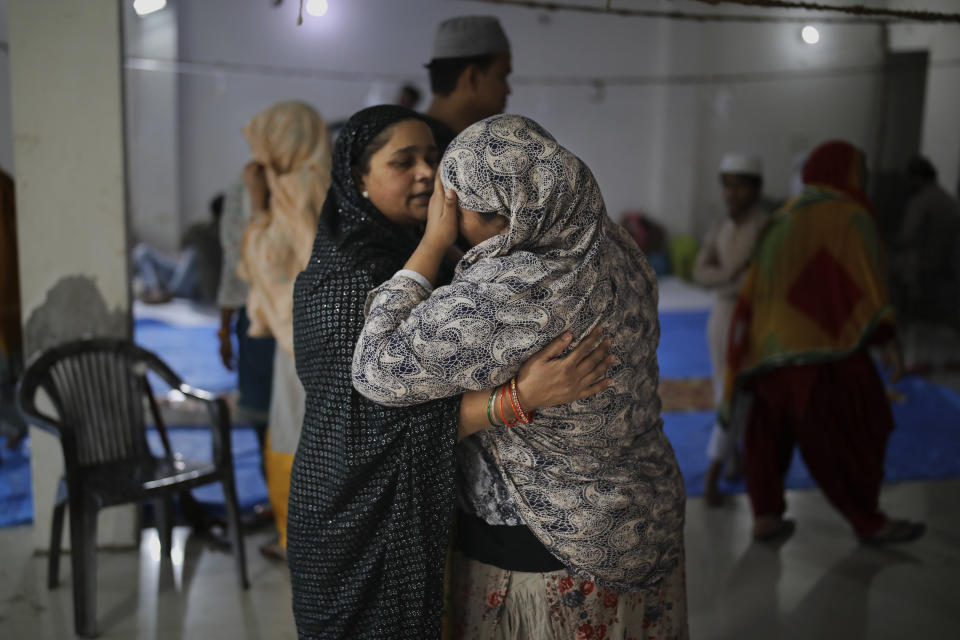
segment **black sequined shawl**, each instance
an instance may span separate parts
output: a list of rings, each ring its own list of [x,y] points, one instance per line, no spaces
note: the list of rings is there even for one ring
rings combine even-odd
[[[363,305],[368,292],[400,270],[419,239],[388,220],[358,193],[350,166],[377,134],[395,122],[420,116],[402,107],[380,106],[359,111],[343,126],[334,151],[331,187],[324,205],[309,266],[298,276],[294,294],[294,345],[298,373],[306,391],[306,414],[291,478],[288,525],[288,553],[293,589],[293,607],[300,638],[438,638],[443,603],[442,586],[445,554],[455,497],[454,460],[460,397],[404,408],[388,408],[364,399],[351,384],[351,361],[356,341],[364,322]]]

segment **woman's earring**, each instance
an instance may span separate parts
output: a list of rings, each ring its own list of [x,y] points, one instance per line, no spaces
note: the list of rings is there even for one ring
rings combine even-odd
[[[361,194],[363,198],[368,199],[369,199],[369,193],[367,190],[363,190]]]

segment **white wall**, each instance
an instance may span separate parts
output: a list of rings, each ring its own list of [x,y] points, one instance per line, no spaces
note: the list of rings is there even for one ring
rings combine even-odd
[[[183,218],[181,214],[179,181],[180,159],[177,131],[179,126],[178,97],[179,77],[174,73],[142,70],[128,67],[125,71],[125,105],[126,121],[125,144],[128,173],[131,235],[134,242],[145,239],[158,248],[170,252],[178,248]],[[141,17],[136,15],[130,2],[124,2],[125,55],[129,58],[176,59],[178,53],[177,3],[171,1],[165,10]]]
[[[302,28],[295,25],[296,3],[291,0],[278,9],[260,0],[178,2],[179,59],[204,63],[221,61],[248,66],[245,70],[196,68],[179,76],[179,182],[182,219],[205,218],[208,198],[236,178],[249,153],[240,130],[249,117],[276,100],[297,98],[313,103],[328,120],[339,119],[368,104],[391,97],[403,79],[413,80],[427,90],[426,62],[435,25],[446,17],[471,13],[498,15],[513,45],[514,74],[508,110],[535,117],[591,166],[604,192],[610,214],[615,218],[625,209],[645,209],[674,231],[702,231],[720,210],[715,168],[723,151],[737,149],[762,153],[767,169],[767,186],[771,196],[785,197],[794,155],[827,138],[843,137],[873,152],[882,50],[879,26],[821,26],[822,42],[813,48],[800,42],[798,24],[705,24],[526,9],[441,0],[332,0],[325,18],[306,17]],[[646,77],[647,83],[607,86],[601,101],[591,86],[560,86],[545,84],[544,77]],[[358,74],[349,79],[287,77],[275,68],[329,69]],[[662,1],[648,6],[678,9],[677,2]],[[389,74],[383,81],[360,77],[371,73]]]
[[[829,138],[843,138],[863,148],[869,157],[874,153],[876,127],[879,121],[878,101],[881,85],[879,66],[883,59],[881,32],[878,26],[817,25],[822,39],[816,46],[807,45],[800,39],[801,24],[759,24],[685,25],[679,29],[676,45],[686,50],[691,40],[699,42],[699,57],[676,55],[673,73],[717,74],[716,81],[674,91],[685,91],[688,107],[681,118],[672,118],[673,132],[693,128],[699,136],[686,148],[695,152],[693,166],[691,220],[684,227],[703,234],[714,216],[722,215],[716,169],[722,153],[731,149],[759,153],[765,164],[765,193],[778,200],[787,197],[795,157]],[[823,72],[827,69],[842,70],[838,72]]]
[[[610,74],[625,74],[656,64],[658,26],[650,22],[612,21],[605,17],[556,14],[544,25],[540,13],[466,3],[417,0],[331,2],[330,12],[322,19],[307,19],[302,27],[296,28],[294,3],[287,3],[279,11],[260,1],[244,2],[244,11],[224,12],[227,2],[218,0],[181,6],[180,58],[191,60],[228,60],[239,63],[391,73],[418,83],[428,98],[427,74],[422,66],[428,59],[435,24],[446,17],[471,12],[499,14],[513,44],[515,76],[595,74],[599,66]],[[277,100],[295,98],[312,102],[328,120],[344,118],[372,101],[373,94],[390,99],[400,82],[345,81],[225,74],[184,75],[181,84],[181,132],[183,205],[189,216],[203,217],[207,198],[237,176],[249,153],[239,130],[253,114]],[[656,89],[611,89],[604,104],[591,103],[592,90],[588,87],[560,88],[533,86],[517,81],[507,109],[535,117],[591,165],[604,188],[612,212],[641,203],[649,188],[654,154],[646,139],[656,123]],[[213,35],[208,26],[218,21],[230,25]],[[584,41],[584,33],[604,33]]]

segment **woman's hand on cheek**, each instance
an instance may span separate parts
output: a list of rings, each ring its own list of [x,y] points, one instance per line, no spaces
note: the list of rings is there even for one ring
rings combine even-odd
[[[435,180],[434,188],[429,205],[427,223],[423,238],[423,242],[427,243],[439,250],[445,251],[456,241],[459,229],[456,193],[451,190],[445,193],[438,171]]]
[[[602,328],[597,327],[570,353],[563,357],[557,357],[571,342],[571,335],[566,333],[555,339],[543,349],[528,360],[521,368],[517,376],[518,395],[524,410],[532,410],[569,403],[595,394],[607,388],[613,382],[606,377],[607,369],[616,362],[615,356],[611,355],[609,339],[603,337]]]
[[[407,262],[405,268],[418,272],[432,283],[436,283],[437,274],[446,253],[456,240],[458,232],[457,200],[455,195],[451,190],[449,198],[445,195],[438,175],[435,179],[434,191],[429,204],[427,224],[422,240]]]

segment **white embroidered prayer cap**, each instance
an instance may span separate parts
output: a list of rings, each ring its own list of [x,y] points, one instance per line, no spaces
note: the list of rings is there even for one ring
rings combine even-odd
[[[501,53],[510,50],[509,42],[497,18],[492,16],[461,16],[445,20],[438,25],[433,45],[432,59],[469,57]]]
[[[737,152],[727,152],[722,157],[717,171],[721,174],[735,174],[762,177],[763,173],[762,161],[760,157],[754,154],[749,154]]]

